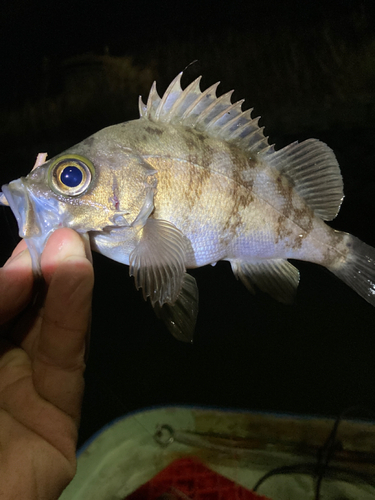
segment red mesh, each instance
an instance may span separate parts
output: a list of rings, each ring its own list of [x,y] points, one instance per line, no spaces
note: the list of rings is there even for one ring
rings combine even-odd
[[[175,461],[148,482],[127,497],[127,500],[154,500],[158,499],[175,500],[270,500],[238,485],[232,481],[206,467],[206,466],[196,459],[190,458],[183,458]]]

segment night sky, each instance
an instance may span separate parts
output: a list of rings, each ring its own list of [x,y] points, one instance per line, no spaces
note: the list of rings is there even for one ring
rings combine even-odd
[[[297,263],[302,275],[295,305],[282,306],[259,292],[254,298],[234,277],[226,263],[194,271],[200,291],[200,310],[195,341],[192,346],[177,342],[155,318],[150,306],[144,303],[125,267],[95,255],[96,281],[91,348],[80,442],[113,418],[131,411],[154,405],[169,404],[195,404],[308,414],[334,415],[352,405],[360,405],[375,412],[373,396],[375,387],[375,310],[327,271],[307,263]],[[286,1],[230,1],[224,10],[217,2],[128,1],[33,2],[14,0],[3,5],[0,26],[2,41],[2,71],[0,99],[0,120],[26,104],[58,94],[62,61],[83,54],[109,54],[115,56],[131,56],[136,64],[163,67],[163,61],[146,61],[155,46],[167,47],[175,75],[193,60],[173,60],[173,47],[199,39],[204,54],[215,50],[215,41],[235,33],[268,35],[271,44],[273,30],[287,28],[290,33],[299,33],[324,24],[355,46],[359,43],[358,32],[348,29],[354,16],[375,16],[374,2],[358,1],[316,2]],[[278,131],[268,125],[281,146],[309,135],[324,140],[335,150],[343,170],[347,198],[334,227],[354,233],[369,244],[375,245],[374,216],[375,183],[373,146],[375,129],[374,114],[368,114],[370,118],[354,126],[354,121],[321,127],[310,123],[301,133]],[[65,142],[63,137],[31,136],[23,128],[21,134],[1,137],[0,182],[12,180],[13,160],[20,172],[26,174],[33,164],[35,151]],[[2,210],[0,217],[3,239],[2,250],[7,253],[13,245],[16,228]],[[46,66],[53,77],[47,89],[40,86]],[[228,54],[215,67],[216,80],[221,80],[220,65],[225,71]],[[194,58],[201,61],[199,43]],[[271,68],[270,75],[274,83],[278,77]],[[234,84],[242,75],[232,74]],[[198,70],[204,73],[205,69],[198,61]],[[103,125],[112,120],[109,116],[103,120]],[[362,34],[370,38],[371,31]]]

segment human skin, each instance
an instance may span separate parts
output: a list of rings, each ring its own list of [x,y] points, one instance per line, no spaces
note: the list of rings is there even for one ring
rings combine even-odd
[[[23,240],[16,248],[11,257],[0,271],[0,499],[14,500],[23,499],[53,500],[57,498],[74,476],[76,468],[76,445],[84,386],[85,352],[90,323],[93,280],[93,269],[90,260],[86,257],[84,245],[79,235],[70,229],[58,229],[49,239],[41,259],[41,267],[45,283],[40,282],[37,293],[32,272],[30,255]]]

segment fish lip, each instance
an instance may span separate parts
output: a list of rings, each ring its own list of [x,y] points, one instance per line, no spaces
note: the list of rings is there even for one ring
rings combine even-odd
[[[44,197],[40,195],[35,195],[27,186],[22,177],[11,182],[7,185],[2,186],[2,190],[8,203],[16,218],[18,223],[20,237],[24,238],[37,237],[48,234],[52,228],[57,228],[62,215],[58,209],[58,202]]]
[[[7,185],[2,185],[2,193],[9,205],[13,213],[16,218],[19,230],[19,236],[23,238],[26,237],[26,231],[27,225],[26,221],[27,213],[30,209],[30,202],[26,188],[21,179],[13,181]],[[37,247],[31,239],[25,240],[30,252],[34,274],[39,275],[41,274],[40,261],[40,252]]]
[[[27,186],[23,178],[19,178],[2,187],[2,191],[9,205],[17,220],[19,231],[19,236],[25,239],[31,256],[33,270],[36,275],[41,274],[40,265],[40,258],[48,238],[52,232],[60,226],[60,222],[61,214],[58,209],[58,202],[33,193]]]
[[[12,181],[9,185],[2,185],[2,191],[12,211],[16,218],[18,224],[20,237],[24,237],[22,229],[25,224],[21,214],[26,212],[27,208],[28,198],[27,194],[21,179],[17,179],[16,181]],[[10,188],[11,184],[16,184],[15,189],[13,185],[11,190]]]

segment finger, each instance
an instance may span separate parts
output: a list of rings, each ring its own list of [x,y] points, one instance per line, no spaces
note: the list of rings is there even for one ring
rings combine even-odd
[[[86,239],[84,235],[80,235],[71,229],[63,228],[54,232],[50,237],[47,242],[41,258],[41,266],[43,275],[46,282],[49,283],[53,274],[60,263],[62,263],[67,257],[74,256],[81,258],[89,257],[87,254]]]
[[[91,300],[93,284],[93,271],[92,266],[85,256],[84,247],[78,235],[70,230],[61,230],[59,234],[52,235],[50,244],[42,260],[42,271],[49,284],[44,306],[42,323],[37,348],[34,355],[33,366],[35,387],[41,396],[71,416],[77,421],[79,417],[84,384],[83,375],[85,364],[84,360],[86,335],[89,328],[91,309]],[[52,252],[55,248],[60,250],[56,253]]]
[[[28,250],[24,249],[25,243],[21,242],[16,248],[11,257],[6,263],[3,268],[0,268],[0,325],[5,323],[17,315],[27,304],[30,301],[33,287],[33,278],[30,255]]]
[[[67,257],[71,255],[84,256],[86,252],[86,243],[79,233],[67,228],[63,228],[55,231],[48,240],[41,256],[41,264],[42,276],[34,277],[33,301],[29,308],[19,321],[16,329],[11,334],[11,339],[14,344],[21,345],[32,359],[34,356],[36,343],[39,336],[41,323],[46,293],[53,274],[57,267]]]

